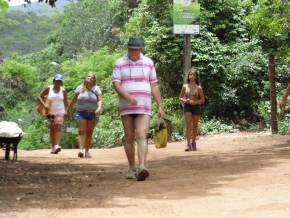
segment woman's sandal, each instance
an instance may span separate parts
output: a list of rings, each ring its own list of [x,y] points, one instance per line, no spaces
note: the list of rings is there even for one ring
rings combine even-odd
[[[196,144],[196,142],[193,142],[191,145],[191,151],[197,151]]]

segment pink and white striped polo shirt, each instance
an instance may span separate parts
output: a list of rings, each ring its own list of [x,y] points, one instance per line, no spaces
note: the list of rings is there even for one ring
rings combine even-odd
[[[153,61],[149,58],[141,54],[140,59],[135,62],[129,59],[127,55],[125,55],[119,59],[117,61],[113,68],[112,82],[119,82],[125,91],[126,91],[131,95],[135,96],[137,101],[137,105],[132,105],[127,101],[124,98],[120,97],[119,102],[120,102],[119,107],[121,116],[128,114],[146,114],[151,115],[151,105],[152,101],[151,84],[158,82],[154,65]]]

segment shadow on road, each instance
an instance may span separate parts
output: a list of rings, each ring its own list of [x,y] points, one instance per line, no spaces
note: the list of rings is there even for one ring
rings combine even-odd
[[[54,208],[87,208],[91,207],[96,208],[100,207],[105,208],[134,206],[126,204],[126,198],[135,198],[138,206],[138,199],[182,199],[194,196],[202,196],[219,195],[215,191],[216,189],[226,185],[231,181],[236,179],[243,174],[256,172],[264,168],[274,166],[284,159],[289,159],[290,153],[290,144],[277,144],[274,145],[251,150],[220,152],[201,152],[193,153],[183,156],[171,156],[162,160],[150,161],[150,167],[151,177],[145,182],[138,182],[124,179],[124,170],[128,167],[124,164],[53,163],[37,163],[37,158],[31,161],[25,161],[21,160],[14,163],[10,162],[0,161],[0,206],[0,213],[15,211],[24,211],[29,208],[40,208],[45,209]],[[122,203],[117,199],[123,199]]]

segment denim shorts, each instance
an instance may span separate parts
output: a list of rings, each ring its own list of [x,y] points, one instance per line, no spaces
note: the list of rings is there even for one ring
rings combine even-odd
[[[85,120],[87,121],[91,121],[95,120],[96,122],[97,123],[99,119],[100,118],[96,116],[94,112],[84,111],[77,111],[76,115],[75,116],[76,121],[79,122]]]
[[[194,115],[200,115],[201,113],[201,107],[200,105],[196,105],[184,104],[183,110],[185,114],[185,112],[191,112],[193,116]]]

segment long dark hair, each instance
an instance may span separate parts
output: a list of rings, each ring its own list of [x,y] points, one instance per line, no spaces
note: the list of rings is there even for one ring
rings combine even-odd
[[[199,77],[198,73],[196,69],[192,68],[193,69],[190,69],[187,75],[187,83],[190,83],[189,76],[189,74],[194,73],[195,73],[196,77],[196,84],[199,85],[200,84],[199,81]]]

